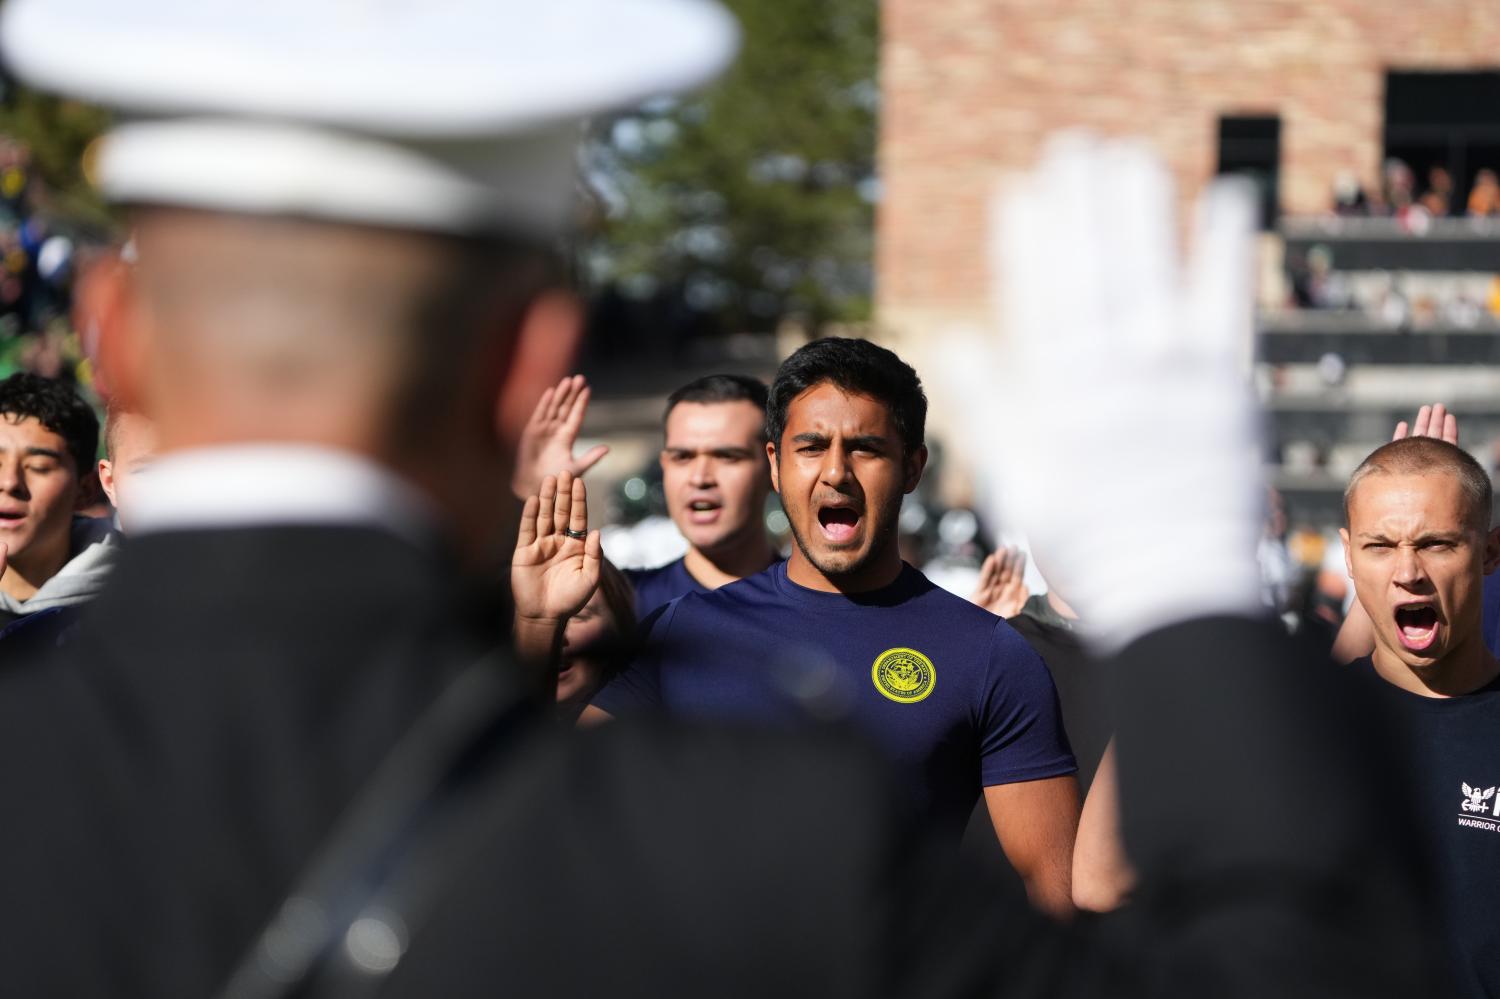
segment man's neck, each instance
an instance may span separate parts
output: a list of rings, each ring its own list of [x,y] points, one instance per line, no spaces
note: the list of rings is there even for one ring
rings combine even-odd
[[[43,553],[27,553],[28,557],[12,558],[7,561],[4,572],[0,577],[0,590],[16,601],[26,601],[33,597],[45,583],[58,573],[69,560],[71,543],[66,543],[59,549]]]
[[[776,559],[776,553],[762,533],[744,542],[708,552],[691,545],[684,558],[684,566],[693,579],[708,589],[714,589],[762,571]]]
[[[1393,685],[1418,695],[1433,698],[1445,698],[1461,696],[1483,688],[1500,675],[1500,661],[1495,658],[1476,634],[1472,639],[1453,649],[1441,659],[1427,667],[1415,668],[1409,666],[1393,651],[1378,643],[1371,657],[1377,674]]]
[[[792,582],[809,589],[848,594],[866,593],[891,585],[901,575],[903,565],[899,552],[893,544],[889,554],[872,560],[857,571],[845,574],[825,574],[807,559],[799,547],[795,545],[787,562],[787,576]]]

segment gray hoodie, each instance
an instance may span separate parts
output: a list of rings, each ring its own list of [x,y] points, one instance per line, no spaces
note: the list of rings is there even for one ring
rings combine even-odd
[[[74,517],[71,529],[70,551],[76,554],[29,599],[21,602],[0,590],[0,622],[49,609],[79,604],[95,597],[100,591],[120,552],[120,536],[109,519]]]

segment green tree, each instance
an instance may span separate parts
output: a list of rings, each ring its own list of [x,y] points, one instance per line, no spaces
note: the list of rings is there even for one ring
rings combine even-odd
[[[12,83],[6,83],[0,106],[0,133],[21,140],[30,149],[32,169],[43,183],[53,213],[67,222],[93,227],[107,227],[114,220],[84,173],[85,151],[107,126],[110,118],[106,112],[95,106],[42,94]]]
[[[729,0],[745,35],[741,55],[724,79],[690,100],[660,103],[614,121],[593,148],[590,172],[605,209],[584,249],[586,272],[599,284],[613,283],[628,294],[680,293],[691,306],[716,316],[727,330],[768,331],[787,315],[798,315],[815,327],[831,320],[859,320],[869,315],[876,141],[878,23],[874,0]]]

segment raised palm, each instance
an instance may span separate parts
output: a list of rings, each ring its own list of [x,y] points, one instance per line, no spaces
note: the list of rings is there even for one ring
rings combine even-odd
[[[544,476],[538,494],[526,499],[511,568],[511,586],[517,616],[527,620],[562,622],[582,609],[598,586],[603,555],[598,531],[588,531],[586,489],[583,481],[564,471],[560,476]]]
[[[609,450],[606,445],[598,445],[576,458],[573,451],[586,411],[591,392],[583,375],[565,377],[557,386],[545,390],[523,431],[518,446],[512,485],[515,495],[522,499],[538,493],[544,476],[567,474],[580,477],[596,464]]]
[[[1019,613],[1030,594],[1024,580],[1026,553],[1014,547],[1001,549],[988,555],[982,565],[974,594],[970,598],[972,602],[1001,617],[1012,617]]]

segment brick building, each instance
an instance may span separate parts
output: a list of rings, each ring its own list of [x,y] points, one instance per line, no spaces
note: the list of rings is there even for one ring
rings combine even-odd
[[[1222,117],[1279,118],[1279,204],[1291,214],[1326,211],[1335,175],[1352,170],[1365,184],[1375,184],[1387,145],[1388,71],[1477,70],[1500,68],[1500,7],[1468,0],[1135,0],[886,0],[883,9],[881,174],[883,190],[877,225],[877,318],[887,340],[920,356],[933,348],[932,337],[948,324],[974,317],[984,306],[983,207],[996,170],[1028,164],[1046,133],[1068,125],[1147,136],[1168,160],[1187,199],[1219,168]]]

